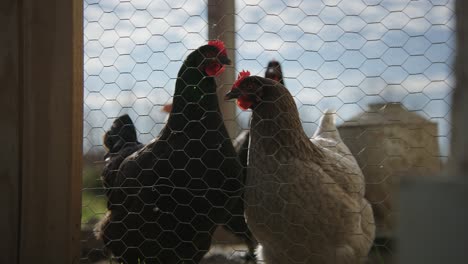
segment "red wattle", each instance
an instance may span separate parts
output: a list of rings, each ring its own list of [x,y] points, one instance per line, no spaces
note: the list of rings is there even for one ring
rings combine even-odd
[[[210,76],[219,76],[223,73],[225,69],[224,65],[217,63],[213,63],[205,67],[205,72]]]
[[[225,67],[223,64],[220,69],[217,71],[215,75],[218,77],[225,71]]]
[[[238,106],[241,110],[245,110],[249,109],[252,105],[253,103],[244,96],[240,96],[236,102]]]

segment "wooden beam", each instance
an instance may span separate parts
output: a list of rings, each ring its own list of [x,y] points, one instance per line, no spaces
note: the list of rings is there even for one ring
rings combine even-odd
[[[82,1],[76,0],[22,0],[20,6],[20,30],[21,34],[19,70],[22,79],[20,84],[22,105],[20,110],[21,120],[21,132],[20,136],[21,148],[20,164],[21,178],[19,263],[79,263],[79,244],[81,200],[82,125],[82,74],[83,70],[82,23]]]
[[[20,122],[19,109],[21,105],[19,101],[20,92],[19,88],[18,63],[19,58],[18,41],[18,2],[14,0],[6,0],[0,9],[0,25],[2,25],[2,41],[0,41],[0,113],[2,113],[0,135],[0,208],[2,208],[2,217],[0,217],[0,234],[2,234],[2,239],[0,239],[0,263],[16,263],[18,256],[18,235],[20,180],[18,176],[20,172],[19,167],[20,144],[19,140]]]
[[[449,160],[448,171],[448,175],[453,176],[467,175],[468,167],[468,157],[467,153],[468,145],[468,139],[466,136],[466,132],[468,129],[467,117],[468,113],[468,52],[465,47],[468,45],[468,19],[464,16],[468,14],[468,1],[457,0],[455,6],[457,33],[457,54],[455,63],[456,83],[456,87],[453,94],[452,117],[452,126],[453,124],[451,143],[451,156]]]
[[[222,113],[224,117],[226,126],[231,138],[237,136],[238,128],[236,120],[236,108],[234,102],[224,102],[224,96],[231,87],[235,80],[236,75],[235,70],[235,1],[229,0],[208,0],[208,17],[209,39],[219,39],[223,41],[227,49],[229,58],[233,61],[233,65],[225,68],[226,70],[217,81],[219,87],[218,92],[218,96]]]

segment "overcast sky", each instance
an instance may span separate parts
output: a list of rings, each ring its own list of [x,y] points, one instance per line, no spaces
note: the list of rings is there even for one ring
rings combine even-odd
[[[455,46],[453,1],[441,0],[356,0],[350,1],[328,0],[281,1],[275,0],[236,0],[236,70],[248,69],[254,74],[263,75],[268,60],[275,59],[282,63],[286,85],[295,97],[307,133],[312,134],[321,112],[328,108],[337,110],[340,123],[366,110],[369,103],[386,102],[402,102],[406,108],[438,123],[442,155],[447,155],[447,145],[449,129],[448,120],[453,79],[452,65]],[[202,0],[151,1],[145,0],[123,1],[114,0],[96,1],[88,0],[84,2],[85,64],[85,152],[94,147],[100,148],[102,135],[118,114],[129,113],[135,121],[142,141],[147,142],[158,134],[166,117],[161,111],[161,106],[171,100],[177,73],[183,59],[189,52],[206,43],[208,34],[206,2]],[[247,114],[240,114],[242,126],[246,126]]]

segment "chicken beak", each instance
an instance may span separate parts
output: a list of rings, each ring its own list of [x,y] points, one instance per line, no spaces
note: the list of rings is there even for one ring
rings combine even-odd
[[[233,88],[232,90],[225,95],[224,99],[227,100],[235,99],[239,98],[239,97],[241,94],[240,89],[236,88]]]

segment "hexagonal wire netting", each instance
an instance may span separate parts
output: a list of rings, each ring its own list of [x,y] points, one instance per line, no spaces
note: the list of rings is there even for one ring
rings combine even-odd
[[[262,0],[236,0],[235,5],[235,72],[247,69],[254,75],[263,76],[269,61],[276,60],[282,66],[284,84],[293,96],[298,108],[301,122],[307,135],[312,136],[318,127],[320,118],[327,110],[336,112],[336,120],[342,138],[356,158],[366,177],[369,200],[373,205],[378,234],[374,244],[381,249],[370,260],[392,262],[392,244],[397,208],[393,201],[398,192],[395,187],[401,175],[436,173],[446,160],[449,149],[451,94],[454,83],[453,66],[455,44],[453,0],[357,0],[351,1],[329,0]],[[187,55],[208,41],[208,9],[206,0],[179,0],[173,1],[153,0],[84,0],[84,151],[82,235],[83,263],[89,263],[110,258],[103,250],[102,242],[94,238],[93,227],[105,214],[107,201],[101,179],[104,160],[103,136],[117,117],[127,113],[135,124],[138,141],[146,144],[158,136],[166,121],[168,114],[161,109],[172,101],[178,71]],[[213,243],[212,250],[226,256],[236,263],[234,252],[245,251],[245,246],[226,232],[215,236],[219,239]],[[237,110],[238,131],[248,129],[251,112]]]

